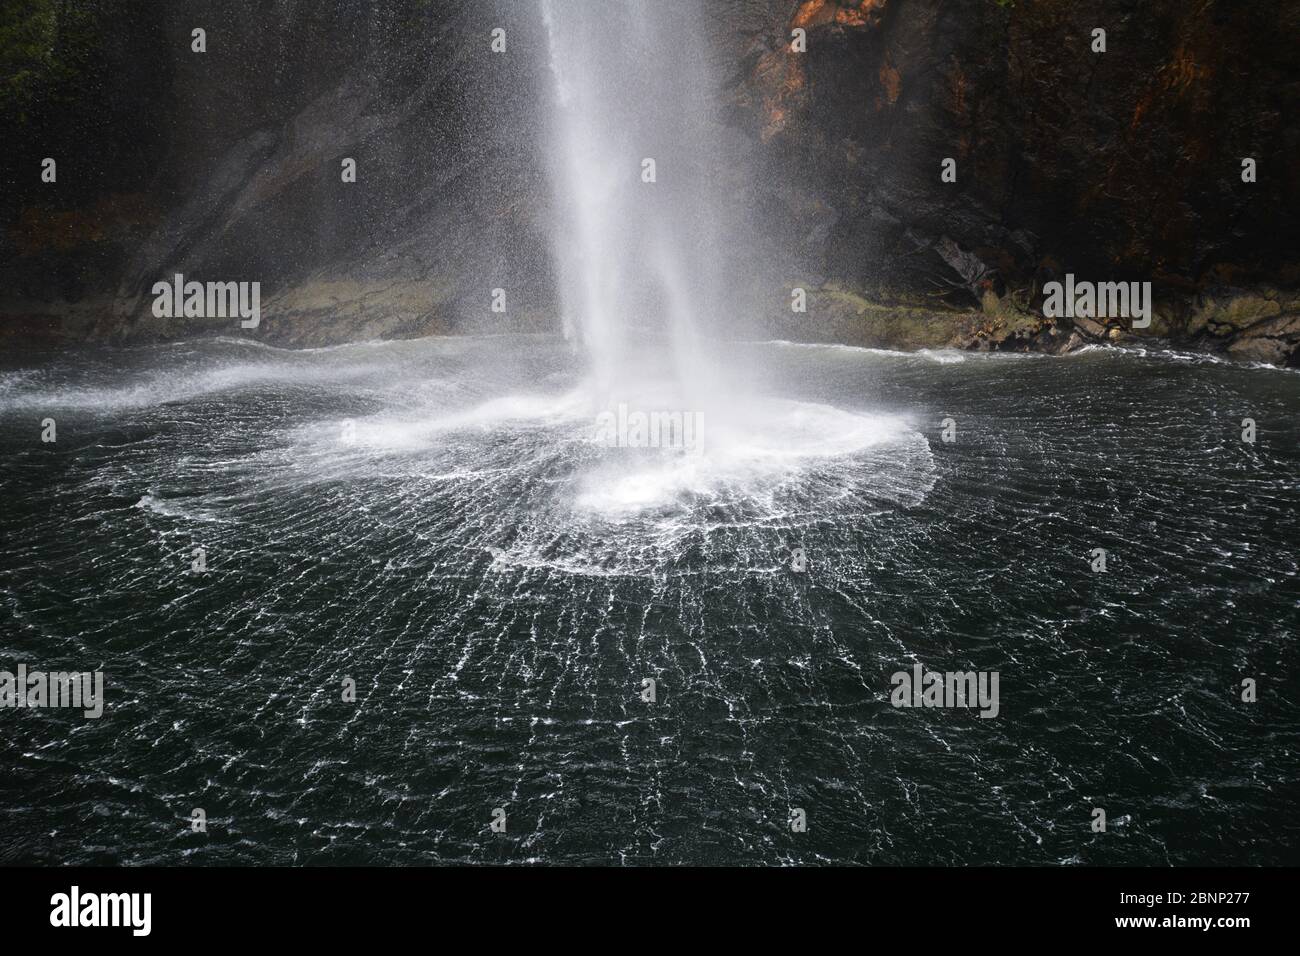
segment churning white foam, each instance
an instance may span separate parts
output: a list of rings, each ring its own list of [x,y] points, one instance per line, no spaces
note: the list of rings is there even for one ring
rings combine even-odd
[[[911,432],[904,421],[891,416],[869,416],[818,404],[767,398],[750,400],[741,408],[718,410],[704,420],[700,450],[611,448],[580,479],[576,507],[611,518],[653,509],[704,503],[727,504],[739,498],[755,498],[780,486],[798,482],[809,467],[852,457],[869,448],[904,438]]]

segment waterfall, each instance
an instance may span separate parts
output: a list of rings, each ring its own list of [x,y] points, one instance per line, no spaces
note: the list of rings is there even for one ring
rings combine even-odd
[[[606,403],[646,366],[646,350],[663,352],[679,403],[698,406],[716,378],[707,361],[699,330],[710,314],[725,306],[718,264],[724,208],[709,178],[709,164],[719,154],[711,140],[712,112],[717,98],[702,37],[703,11],[697,0],[652,5],[636,0],[541,0],[554,92],[547,130],[555,213],[553,231],[566,334],[581,342],[588,356],[599,400]]]

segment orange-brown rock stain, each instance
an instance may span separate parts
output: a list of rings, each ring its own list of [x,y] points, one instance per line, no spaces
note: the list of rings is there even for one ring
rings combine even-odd
[[[861,0],[857,3],[832,0],[806,0],[797,10],[791,23],[792,28],[808,28],[832,23],[850,27],[863,27],[872,23],[872,14],[883,10],[888,0]]]
[[[763,123],[761,137],[765,142],[784,130],[806,95],[807,78],[803,54],[794,52],[789,41],[785,39],[779,49],[763,53],[754,69],[754,79],[762,94]],[[788,25],[788,30],[834,27],[856,30],[878,26],[888,0],[804,0],[796,10]],[[883,95],[877,98],[875,108],[879,110],[896,102],[901,92],[901,76],[888,57],[878,73]]]

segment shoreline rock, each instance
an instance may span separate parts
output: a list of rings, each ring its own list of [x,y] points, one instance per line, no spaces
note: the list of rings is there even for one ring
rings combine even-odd
[[[980,309],[966,309],[895,298],[887,301],[829,282],[808,290],[808,312],[772,316],[749,332],[800,341],[913,351],[927,349],[1064,353],[1091,345],[1157,345],[1213,354],[1232,360],[1300,368],[1300,293],[1272,288],[1215,290],[1184,299],[1157,300],[1149,329],[1133,330],[1127,319],[1049,318],[1024,306],[1025,294],[986,292]],[[159,319],[152,316],[148,301],[99,296],[75,302],[0,302],[0,346],[14,351],[153,344],[207,336],[242,335],[280,347],[309,348],[368,340],[392,340],[467,334],[561,332],[557,310],[515,309],[504,315],[489,313],[467,320],[449,285],[426,279],[320,279],[277,290],[265,297],[259,330],[245,331],[232,319]]]

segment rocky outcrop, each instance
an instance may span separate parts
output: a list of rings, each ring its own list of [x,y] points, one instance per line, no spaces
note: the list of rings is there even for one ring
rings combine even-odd
[[[1027,351],[1061,353],[1088,345],[1115,344],[1182,348],[1212,352],[1239,360],[1293,367],[1300,352],[1300,293],[1264,287],[1252,290],[1223,289],[1156,302],[1148,329],[1133,329],[1131,319],[1050,318],[1026,305],[1027,296],[1014,293],[1002,296],[986,289],[979,310],[878,301],[832,282],[809,291],[807,314],[773,319],[769,334],[802,341],[851,344],[868,347],[904,349],[943,348],[986,351]]]
[[[32,210],[20,208],[7,235],[16,253],[1,268],[4,341],[15,344],[145,341],[238,330],[232,320],[159,317],[152,314],[152,285],[179,273],[192,280],[259,281],[262,289],[262,340],[301,347],[355,339],[557,327],[547,242],[539,226],[546,189],[530,146],[533,110],[517,73],[498,67],[486,53],[491,26],[499,20],[493,3],[302,4],[224,0],[188,7],[123,4],[127,33],[151,23],[149,55],[166,61],[167,90],[124,91],[124,95],[171,99],[170,135],[152,174],[135,184],[147,195],[161,197],[137,229],[124,229],[102,216],[74,236],[64,229],[54,239],[21,226]],[[491,312],[494,288],[509,287],[512,306],[504,316]],[[71,170],[37,199],[55,208]],[[191,51],[191,29],[207,30],[207,53]],[[344,182],[343,160],[355,161],[355,182]],[[50,264],[57,262],[65,281],[50,282]]]
[[[1291,292],[1300,276],[1300,132],[1285,119],[1300,112],[1300,74],[1288,53],[1300,38],[1300,5],[1113,1],[1080,4],[1064,0],[778,0],[748,9],[761,26],[752,31],[732,93],[741,121],[765,147],[782,214],[771,220],[790,224],[781,244],[800,253],[808,276],[881,306],[945,305],[966,317],[947,320],[947,344],[958,347],[1065,347],[1071,343],[1162,337],[1184,345],[1277,362],[1298,362]],[[1140,333],[1124,322],[1054,321],[1042,318],[1042,287],[1068,272],[1092,281],[1152,281],[1164,318]],[[880,323],[866,322],[858,337],[878,341]],[[1242,182],[1244,158],[1255,160],[1256,182]],[[940,177],[944,159],[954,160],[955,183]],[[806,52],[791,43],[794,29],[806,30]],[[910,333],[884,339],[903,346],[917,337]]]

